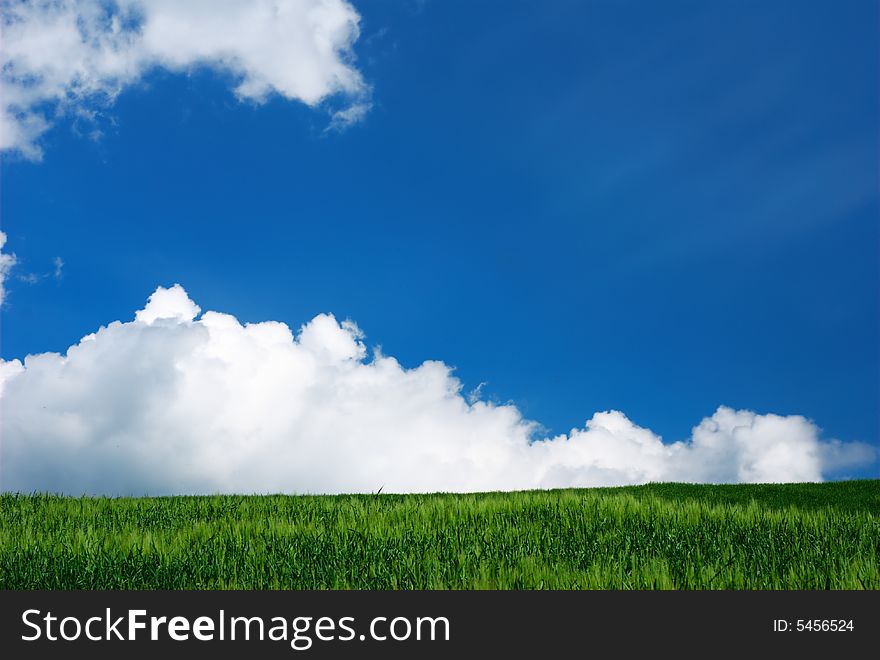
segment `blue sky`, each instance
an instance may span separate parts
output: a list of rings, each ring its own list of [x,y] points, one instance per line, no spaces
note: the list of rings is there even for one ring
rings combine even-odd
[[[468,390],[485,381],[484,396],[516,407],[557,434],[582,425],[595,410],[617,409],[669,441],[687,438],[693,425],[720,405],[811,418],[832,438],[880,443],[880,309],[878,7],[872,0],[844,2],[355,2],[361,20],[355,65],[371,88],[372,107],[362,120],[342,131],[328,130],[328,113],[276,95],[262,104],[235,99],[227,75],[204,66],[184,74],[155,69],[92,119],[62,117],[41,137],[42,161],[3,157],[1,222],[21,273],[50,271],[55,256],[64,259],[63,277],[32,284],[10,277],[2,327],[2,358],[61,350],[111,320],[129,320],[157,286],[180,282],[201,308],[223,310],[244,321],[283,320],[295,328],[322,311],[358,321],[368,340],[412,368],[430,358],[452,364]]]

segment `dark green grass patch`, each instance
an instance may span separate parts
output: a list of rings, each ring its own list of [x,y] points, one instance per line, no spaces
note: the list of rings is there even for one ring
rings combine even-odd
[[[226,496],[122,499],[0,495],[0,587],[7,589],[311,589],[334,588],[391,589],[535,589],[718,589],[880,589],[880,481],[856,481],[822,484],[710,486],[659,484],[627,488],[473,494],[324,496]]]
[[[730,485],[714,485],[667,483],[652,484],[635,488],[605,489],[609,491],[630,492],[637,497],[657,497],[677,502],[694,501],[711,505],[747,505],[753,501],[764,508],[778,510],[792,508],[807,510],[817,510],[829,508],[847,512],[868,512],[876,516],[880,514],[880,480],[861,480],[822,483]]]

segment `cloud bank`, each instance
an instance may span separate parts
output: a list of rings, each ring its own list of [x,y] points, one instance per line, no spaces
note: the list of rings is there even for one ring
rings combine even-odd
[[[350,107],[333,112],[333,125],[359,120],[368,107],[368,88],[353,63],[352,47],[359,34],[359,14],[344,0],[11,0],[3,3],[0,86],[0,150],[16,150],[32,160],[42,157],[38,141],[59,113],[86,116],[112,103],[121,91],[155,67],[181,73],[203,65],[230,74],[237,98],[260,102],[273,93],[314,106],[336,93],[349,99]]]
[[[8,491],[48,491],[78,494],[296,493],[385,492],[471,491],[630,484],[652,481],[735,482],[819,481],[831,471],[872,462],[875,452],[869,445],[820,440],[818,427],[804,417],[768,415],[722,407],[695,427],[690,440],[668,444],[616,411],[595,413],[583,427],[553,438],[538,438],[539,425],[524,418],[516,407],[463,396],[461,384],[446,364],[431,360],[409,370],[387,355],[368,356],[363,334],[354,323],[319,314],[294,334],[286,324],[272,321],[242,325],[233,315],[201,311],[180,286],[158,289],[131,322],[114,322],[83,338],[65,354],[45,353],[0,363],[0,412],[3,416],[0,449],[0,489]]]

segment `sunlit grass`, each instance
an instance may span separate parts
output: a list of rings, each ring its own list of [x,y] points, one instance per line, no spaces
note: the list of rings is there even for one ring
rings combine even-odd
[[[714,486],[662,484],[625,488],[449,495],[275,496],[225,496],[124,499],[71,498],[43,495],[0,495],[0,587],[7,589],[314,589],[337,588],[382,589],[880,589],[880,480],[821,484]]]

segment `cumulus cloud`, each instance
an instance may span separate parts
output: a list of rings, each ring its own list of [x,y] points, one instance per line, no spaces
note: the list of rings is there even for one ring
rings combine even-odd
[[[17,262],[15,254],[7,253],[3,252],[7,239],[5,232],[0,231],[0,307],[5,303],[5,282],[8,275],[12,268]]]
[[[155,67],[179,73],[204,65],[230,74],[237,97],[260,103],[273,93],[314,106],[337,93],[350,100],[348,107],[332,112],[334,125],[358,120],[369,106],[367,86],[353,63],[352,47],[359,34],[359,15],[347,0],[89,0],[12,0],[3,3],[0,87],[0,149],[16,150],[32,160],[41,158],[39,139],[60,112],[86,116],[112,103],[121,91]]]
[[[801,416],[765,415],[722,407],[695,427],[690,440],[668,444],[618,411],[595,413],[583,427],[557,437],[539,438],[540,425],[523,418],[517,407],[486,402],[475,392],[466,395],[448,365],[434,360],[411,369],[378,352],[369,357],[362,332],[355,323],[320,314],[295,332],[281,322],[242,324],[232,315],[202,311],[179,285],[157,289],[131,322],[114,322],[83,338],[65,354],[45,353],[0,363],[0,411],[2,418],[0,489],[11,491],[52,491],[73,494],[169,494],[235,492],[387,492],[469,491],[631,484],[653,481],[736,482],[820,481],[830,471],[874,461],[874,449],[864,444],[820,440],[818,427]]]

